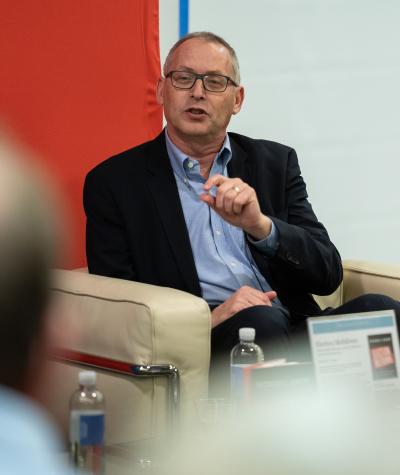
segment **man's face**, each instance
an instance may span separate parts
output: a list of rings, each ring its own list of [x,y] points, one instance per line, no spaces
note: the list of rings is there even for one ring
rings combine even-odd
[[[205,90],[201,80],[197,80],[191,89],[187,90],[177,89],[172,85],[170,77],[159,80],[157,91],[157,100],[163,106],[169,133],[172,139],[176,138],[186,141],[194,140],[198,141],[204,139],[204,141],[222,140],[229,122],[232,115],[239,112],[242,104],[244,95],[242,87],[235,87],[232,83],[228,84],[227,89],[223,92],[210,92]],[[231,58],[229,52],[224,46],[196,38],[188,40],[178,47],[168,65],[168,69],[165,73],[178,70],[194,72],[201,74],[216,73],[228,76],[234,80]]]

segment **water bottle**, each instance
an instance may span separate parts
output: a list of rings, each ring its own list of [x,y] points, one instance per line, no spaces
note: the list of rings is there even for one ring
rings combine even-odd
[[[96,387],[96,373],[93,371],[81,371],[79,374],[79,387],[72,395],[70,401],[70,448],[71,460],[77,474],[98,475],[103,475],[105,466],[104,453],[105,408],[103,395]]]
[[[246,393],[245,386],[245,373],[244,369],[250,365],[264,361],[264,357],[262,349],[254,342],[255,338],[255,328],[239,328],[239,343],[235,345],[231,352],[231,397],[243,399]]]

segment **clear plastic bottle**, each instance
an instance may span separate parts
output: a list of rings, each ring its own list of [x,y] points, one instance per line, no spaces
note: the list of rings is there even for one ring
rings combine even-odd
[[[244,368],[252,364],[264,361],[264,357],[262,349],[255,343],[255,328],[239,328],[239,343],[235,345],[231,352],[231,396],[238,398],[243,398],[245,393],[244,382]]]
[[[103,475],[105,467],[104,441],[105,421],[105,403],[103,394],[96,387],[96,373],[93,371],[81,371],[79,374],[79,387],[72,395],[70,401],[70,448],[71,460],[75,469],[75,472],[90,475]]]

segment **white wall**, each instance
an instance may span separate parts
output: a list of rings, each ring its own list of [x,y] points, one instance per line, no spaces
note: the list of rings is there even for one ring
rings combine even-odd
[[[190,0],[190,31],[209,30],[221,35],[231,43],[238,53],[246,96],[244,108],[232,121],[229,129],[257,138],[268,138],[294,147],[297,151],[311,201],[320,220],[324,223],[343,258],[363,258],[400,263],[400,248],[397,237],[400,233],[400,189],[398,176],[400,169],[400,27],[400,0],[254,0]],[[160,0],[161,53],[163,58],[178,35],[178,0]]]
[[[159,0],[159,17],[160,51],[162,66],[171,46],[179,39],[179,0]]]

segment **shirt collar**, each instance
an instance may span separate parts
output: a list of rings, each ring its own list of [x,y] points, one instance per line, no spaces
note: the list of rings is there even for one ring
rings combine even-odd
[[[165,127],[166,146],[169,158],[174,172],[181,176],[186,176],[185,162],[192,159],[188,155],[181,151],[171,140],[168,134],[168,129]],[[216,173],[224,174],[227,166],[232,157],[231,146],[229,136],[227,133],[220,150],[217,154],[212,167],[211,170],[210,176]]]

